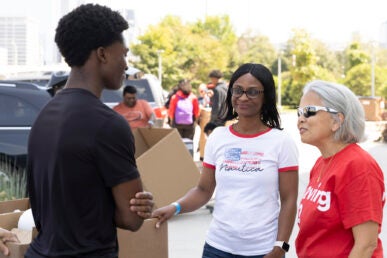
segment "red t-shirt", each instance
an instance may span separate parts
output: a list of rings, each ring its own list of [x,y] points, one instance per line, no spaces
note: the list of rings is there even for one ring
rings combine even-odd
[[[380,234],[383,212],[383,208],[385,201],[384,197],[385,191],[383,173],[380,167],[372,157],[357,144],[350,144],[334,156],[326,159],[319,158],[310,173],[310,181],[303,196],[299,207],[297,221],[300,229],[296,241],[296,250],[299,258],[321,258],[325,257],[334,258],[347,258],[354,244],[354,240],[352,232],[352,227],[371,220],[378,223]],[[378,238],[378,245],[372,257],[383,257],[382,243]],[[318,183],[319,172],[322,172],[321,178]]]

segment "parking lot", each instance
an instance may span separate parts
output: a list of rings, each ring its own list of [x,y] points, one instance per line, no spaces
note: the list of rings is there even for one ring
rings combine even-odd
[[[207,229],[211,220],[211,214],[207,208],[204,207],[194,212],[177,216],[170,220],[168,225],[169,235],[169,258],[196,258],[201,257],[202,249],[205,239]],[[301,143],[296,126],[296,121],[297,117],[295,112],[287,113],[281,115],[283,127],[293,136],[298,145],[300,153],[300,159],[299,198],[303,193],[308,181],[309,171],[312,166],[319,155],[319,151],[314,147]],[[366,134],[367,140],[360,145],[368,151],[378,162],[384,172],[387,173],[387,144],[373,141],[378,137],[378,128],[379,126],[377,122],[367,122]],[[290,241],[290,248],[289,253],[285,256],[288,258],[296,258],[294,243],[295,238],[297,234],[297,225],[295,225]],[[387,237],[386,226],[387,220],[384,215],[383,227],[380,236],[384,246],[384,254],[387,255]],[[383,214],[387,214],[387,208],[385,205]],[[199,156],[195,154],[195,160]]]

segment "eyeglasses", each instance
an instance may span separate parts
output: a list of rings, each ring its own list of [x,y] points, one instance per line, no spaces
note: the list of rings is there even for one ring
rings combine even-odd
[[[256,98],[265,91],[257,88],[248,88],[247,90],[243,90],[243,88],[239,86],[231,88],[231,92],[232,96],[238,98],[242,96],[244,93],[249,98]]]
[[[305,107],[297,109],[297,114],[299,118],[302,114],[305,118],[316,115],[317,112],[320,111],[325,111],[334,114],[340,113],[338,111],[332,108],[319,106],[305,106]]]

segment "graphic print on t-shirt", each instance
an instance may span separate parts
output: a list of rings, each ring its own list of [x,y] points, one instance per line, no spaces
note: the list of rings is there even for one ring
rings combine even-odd
[[[130,111],[123,114],[123,115],[127,121],[131,122],[134,121],[141,120],[143,116],[142,112],[138,111]]]
[[[263,168],[261,168],[261,158],[263,157],[263,153],[259,152],[252,151],[242,150],[242,148],[228,148],[225,152],[224,160],[220,167],[219,172],[241,172],[246,173],[250,172],[250,173],[263,171]]]

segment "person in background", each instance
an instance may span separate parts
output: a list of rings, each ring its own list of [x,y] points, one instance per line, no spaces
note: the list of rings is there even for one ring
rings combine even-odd
[[[143,127],[153,127],[155,120],[155,115],[152,108],[149,103],[145,100],[137,99],[137,90],[135,86],[128,85],[124,88],[123,93],[123,101],[117,105],[112,108],[124,117],[127,121],[132,129]]]
[[[219,70],[214,70],[209,73],[209,77],[213,86],[210,90],[212,91],[210,100],[211,102],[211,115],[210,122],[223,126],[224,125],[226,121],[225,117],[227,113],[226,105],[224,105],[227,95],[227,86],[223,80],[222,79],[223,75],[221,71]]]
[[[209,136],[218,125],[214,123],[210,122],[206,124],[204,128],[204,130],[203,130],[207,137],[208,136]]]
[[[213,218],[208,231],[202,257],[207,258],[251,257],[258,258],[282,258],[289,249],[288,243],[293,227],[296,215],[298,187],[298,152],[295,142],[280,126],[280,118],[276,106],[276,96],[273,75],[266,67],[260,64],[247,63],[240,66],[232,75],[228,89],[227,101],[223,104],[228,106],[227,118],[231,119],[238,117],[238,122],[229,126],[217,126],[209,136],[205,150],[203,165],[198,185],[187,192],[183,197],[169,205],[160,208],[154,211],[152,216],[159,219],[156,227],[176,214],[190,212],[200,208],[208,202],[216,190]]]
[[[17,236],[12,232],[7,230],[0,227],[0,252],[7,256],[10,254],[9,251],[8,246],[7,248],[6,243],[12,242],[14,243],[18,243],[20,242]]]
[[[178,89],[175,95],[171,96],[170,107],[169,105],[168,115],[171,122],[170,123],[172,127],[177,129],[182,139],[183,138],[187,138],[193,140],[195,129],[196,123],[200,115],[200,111],[198,99],[192,92],[192,86],[189,80],[181,80],[178,84]]]
[[[166,97],[166,101],[164,105],[166,109],[169,109],[171,99],[173,95],[175,95],[178,89],[178,85],[174,86],[168,93],[168,96]],[[168,123],[170,122],[169,120]]]
[[[154,204],[152,194],[144,191],[134,155],[135,151],[134,138],[130,128],[124,118],[104,104],[99,98],[103,89],[119,89],[125,77],[127,48],[122,34],[128,27],[128,23],[119,13],[105,6],[90,4],[85,4],[76,8],[61,18],[56,29],[55,40],[60,52],[71,69],[66,85],[41,111],[33,124],[29,137],[28,147],[27,182],[32,212],[38,235],[31,243],[25,255],[26,258],[51,257],[92,257],[109,258],[118,256],[117,227],[132,231],[139,230],[145,218],[149,218]]]
[[[198,88],[199,94],[198,101],[199,99],[199,105],[204,108],[209,107],[210,107],[210,97],[208,93],[209,89],[207,88],[206,84],[202,83],[203,84],[200,84]]]
[[[356,258],[383,257],[382,243],[378,237],[382,227],[383,209],[385,201],[385,187],[383,173],[376,161],[364,150],[357,143],[363,138],[365,126],[364,111],[357,97],[345,86],[323,81],[313,81],[305,86],[298,110],[298,127],[302,142],[317,147],[321,153],[310,173],[308,185],[299,205],[298,216],[299,233],[296,239],[296,250],[299,258],[314,257]]]

